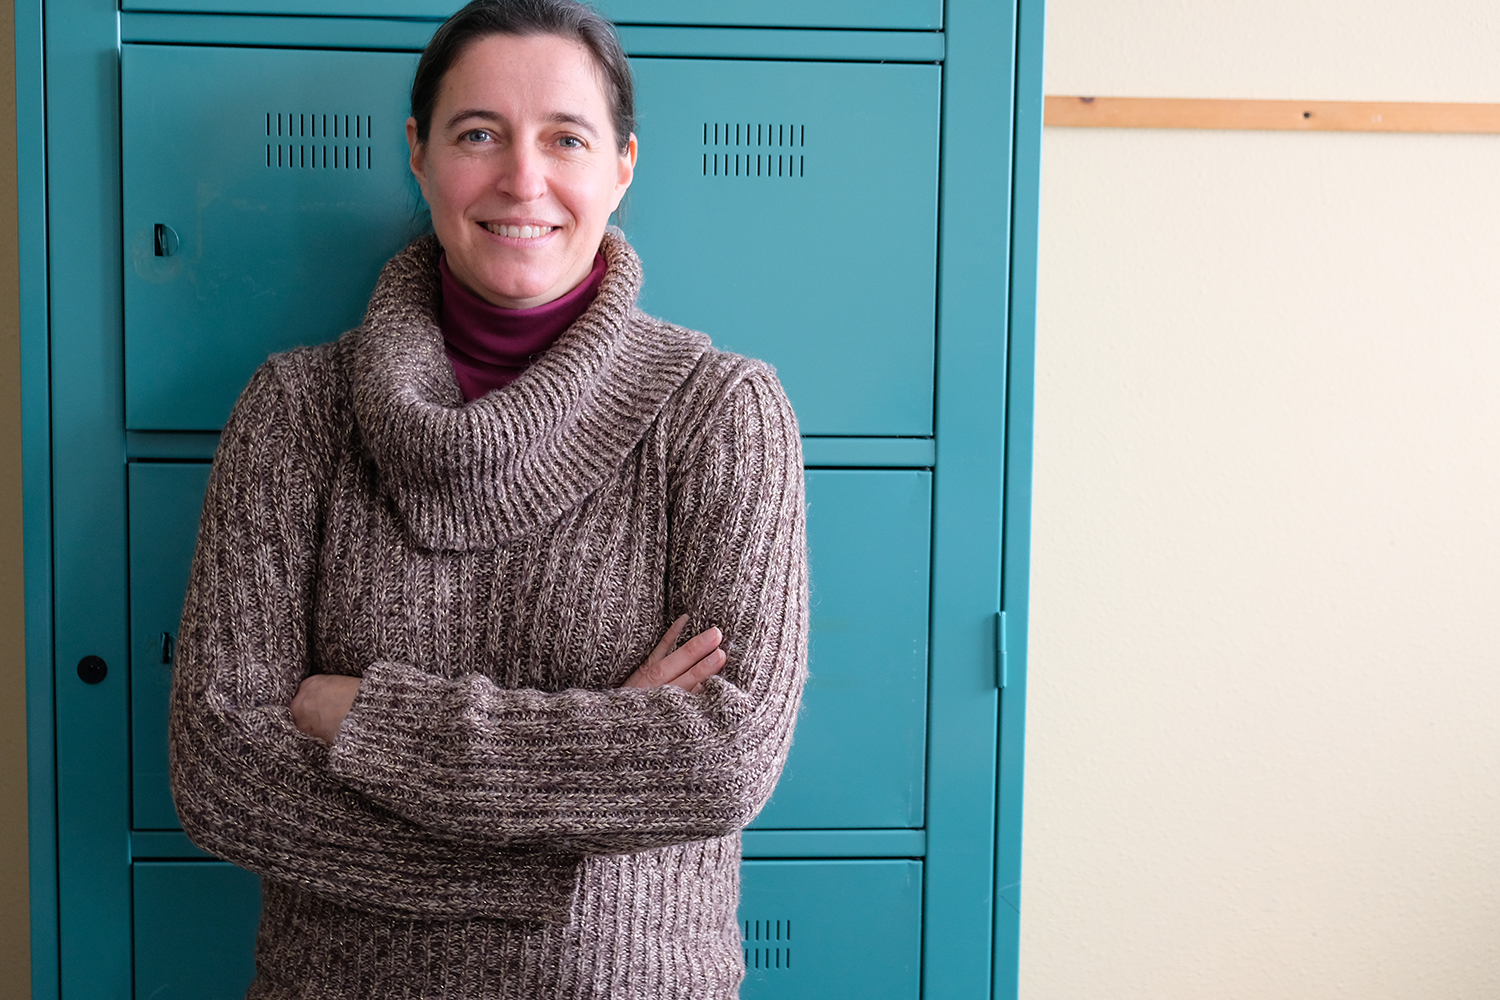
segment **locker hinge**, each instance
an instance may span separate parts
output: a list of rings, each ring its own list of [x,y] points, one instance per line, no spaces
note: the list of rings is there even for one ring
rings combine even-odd
[[[1008,678],[1008,649],[1006,619],[1005,611],[996,612],[994,626],[996,684],[998,688],[1002,690],[1007,686]]]

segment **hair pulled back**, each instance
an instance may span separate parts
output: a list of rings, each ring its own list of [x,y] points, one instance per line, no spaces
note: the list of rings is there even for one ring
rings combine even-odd
[[[584,46],[593,57],[608,106],[619,150],[623,152],[635,127],[632,75],[626,57],[610,22],[588,6],[573,0],[472,0],[441,25],[422,53],[411,88],[411,114],[417,123],[417,140],[426,144],[443,77],[470,44],[493,35],[529,36],[554,35],[570,39]]]

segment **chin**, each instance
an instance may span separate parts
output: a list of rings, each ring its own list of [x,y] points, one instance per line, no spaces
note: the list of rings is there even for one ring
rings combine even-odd
[[[523,284],[507,283],[491,283],[486,287],[491,296],[511,301],[525,301],[545,296],[553,289],[555,283],[546,283],[536,282]]]
[[[545,294],[557,279],[556,276],[540,275],[529,269],[519,270],[512,265],[472,271],[472,280],[466,282],[477,293],[489,299],[526,300]],[[452,257],[450,253],[450,268],[452,265]]]

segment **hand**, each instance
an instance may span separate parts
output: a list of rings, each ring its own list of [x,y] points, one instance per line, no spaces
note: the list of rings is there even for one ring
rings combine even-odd
[[[704,680],[720,672],[727,659],[725,652],[719,648],[723,633],[715,626],[693,637],[674,650],[673,647],[687,621],[687,616],[683,615],[673,623],[643,665],[624,682],[623,687],[652,688],[673,685],[694,693],[699,691]]]
[[[301,731],[331,745],[341,724],[353,705],[361,684],[361,678],[339,675],[312,675],[302,681],[290,707],[295,725]]]

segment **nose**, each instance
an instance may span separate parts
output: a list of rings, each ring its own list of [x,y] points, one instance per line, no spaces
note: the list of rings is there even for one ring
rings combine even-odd
[[[529,144],[520,143],[512,148],[507,170],[500,180],[502,192],[519,202],[529,202],[539,200],[546,193],[547,185],[544,157],[541,152]]]

